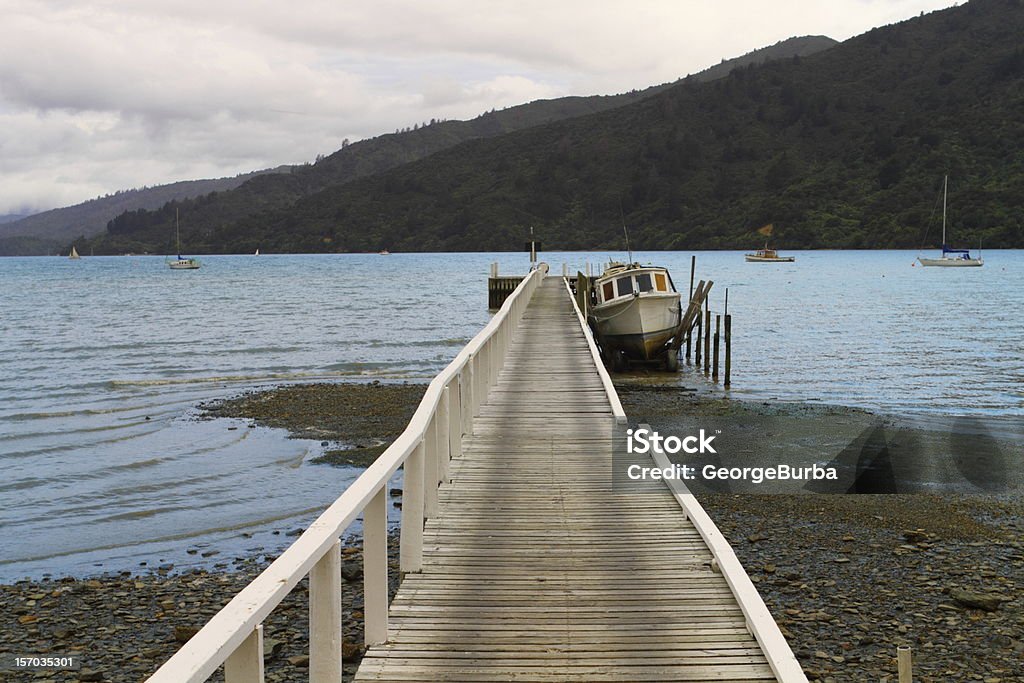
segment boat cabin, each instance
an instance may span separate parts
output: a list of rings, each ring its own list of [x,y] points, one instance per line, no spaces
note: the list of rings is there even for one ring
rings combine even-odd
[[[607,303],[616,299],[633,296],[635,293],[642,294],[650,292],[663,293],[675,293],[671,279],[666,270],[662,268],[630,268],[625,266],[617,270],[611,268],[600,278],[595,287],[595,304]]]

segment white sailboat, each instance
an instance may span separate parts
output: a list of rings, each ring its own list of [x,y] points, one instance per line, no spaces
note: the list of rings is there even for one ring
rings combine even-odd
[[[77,251],[74,245],[73,245],[70,253],[68,257],[69,259],[74,260],[80,259],[80,256]]]
[[[182,257],[180,253],[180,232],[178,216],[178,211],[176,208],[176,251],[178,252],[177,259],[168,261],[169,268],[175,270],[185,270],[198,269],[200,266],[198,259]]]
[[[939,258],[917,258],[922,266],[953,267],[981,267],[984,262],[980,255],[976,258],[971,257],[969,249],[950,249],[946,242],[947,202],[948,175],[944,177],[943,198],[943,220],[942,253]]]

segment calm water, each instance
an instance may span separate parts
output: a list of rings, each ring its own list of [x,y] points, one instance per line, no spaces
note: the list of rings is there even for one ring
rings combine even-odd
[[[358,475],[357,471],[308,464],[320,444],[286,439],[276,430],[254,429],[242,421],[193,421],[196,403],[275,383],[315,379],[430,378],[487,321],[485,281],[489,262],[500,261],[502,273],[524,272],[526,258],[520,254],[398,255],[206,257],[201,271],[172,273],[157,257],[0,259],[0,457],[5,475],[0,482],[0,581],[28,575],[97,572],[137,567],[139,562],[210,563],[263,547],[271,553],[287,542],[282,532],[306,524]],[[745,264],[739,252],[698,253],[697,276],[715,279],[711,308],[720,310],[726,286],[734,325],[734,394],[750,398],[809,399],[892,412],[1024,416],[1024,251],[989,251],[983,269],[926,269],[911,267],[915,253],[895,252],[796,252],[796,264]],[[678,288],[687,289],[690,253],[638,254],[638,259],[670,266]],[[621,254],[544,254],[556,275],[565,261],[574,270]],[[189,547],[221,552],[205,560],[184,551]]]

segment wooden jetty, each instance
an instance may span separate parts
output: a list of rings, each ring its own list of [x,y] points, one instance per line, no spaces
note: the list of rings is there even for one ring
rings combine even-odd
[[[727,542],[691,494],[678,481],[641,492],[613,485],[613,436],[625,427],[625,414],[564,278],[547,277],[543,266],[526,276],[488,325],[431,384],[404,434],[287,550],[148,680],[154,683],[203,681],[224,662],[227,683],[263,681],[262,620],[305,575],[310,575],[310,681],[341,681],[340,536],[360,512],[364,515],[365,633],[369,647],[356,674],[355,681],[807,681],[795,657]],[[391,605],[387,605],[386,513],[388,480],[404,464],[401,546],[403,581]]]

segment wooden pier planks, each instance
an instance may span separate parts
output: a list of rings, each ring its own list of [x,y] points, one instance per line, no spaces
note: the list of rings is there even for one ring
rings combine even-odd
[[[713,556],[667,487],[655,493],[622,492],[611,488],[611,436],[614,422],[608,399],[563,283],[548,277],[534,295],[497,382],[464,440],[463,455],[451,462],[452,483],[441,486],[438,515],[425,525],[423,572],[406,576],[391,606],[389,643],[369,649],[356,675],[356,681],[758,681],[776,680],[724,578],[709,566]]]

